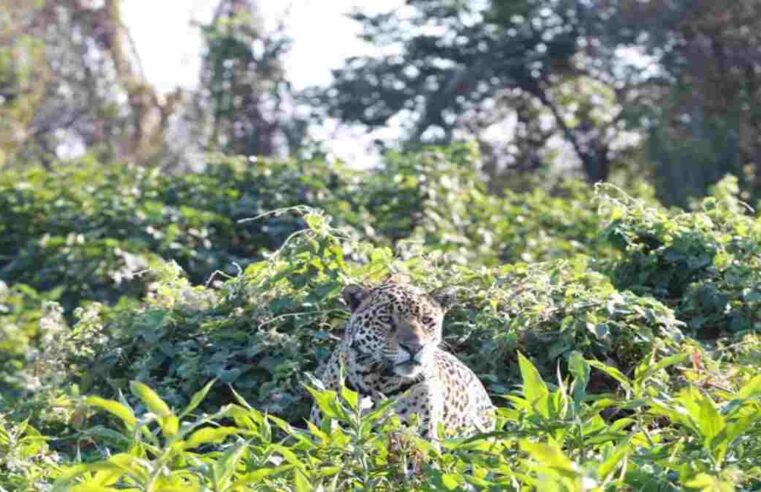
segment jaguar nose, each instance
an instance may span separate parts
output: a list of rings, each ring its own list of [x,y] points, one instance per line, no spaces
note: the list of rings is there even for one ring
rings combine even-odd
[[[399,342],[399,346],[406,351],[413,357],[423,348],[423,344],[416,340],[410,340],[403,342]]]

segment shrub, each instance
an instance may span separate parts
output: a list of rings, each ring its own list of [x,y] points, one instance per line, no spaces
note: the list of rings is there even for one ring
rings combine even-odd
[[[9,287],[0,280],[0,378],[0,395],[6,395],[19,384],[18,377],[19,372],[25,367],[27,354],[31,351],[39,334],[39,323],[42,316],[42,304],[45,299],[27,285],[17,285]]]
[[[41,434],[33,427],[26,422],[15,423],[8,420],[0,413],[0,459],[0,490],[42,490],[51,486],[53,476],[58,472],[59,455],[50,448],[47,443],[49,439]]]
[[[307,202],[334,212],[339,220],[354,220],[357,214],[344,198],[353,196],[351,178],[342,179],[343,169],[320,162],[250,162],[244,159],[229,158],[212,161],[206,173],[168,176],[158,171],[119,165],[106,166],[90,162],[58,166],[51,172],[40,169],[6,173],[0,180],[0,214],[4,219],[0,226],[0,277],[9,283],[26,283],[42,291],[58,290],[68,313],[84,300],[116,301],[122,296],[141,297],[147,281],[130,275],[144,270],[156,257],[179,262],[195,282],[204,282],[217,269],[231,269],[234,262],[244,263],[261,256],[263,251],[275,249],[293,232],[304,226],[298,215],[276,214],[245,224],[237,224],[236,220]]]
[[[191,286],[173,269],[151,288],[147,301],[139,310],[129,309],[114,315],[102,325],[103,344],[95,359],[86,363],[81,383],[83,389],[108,394],[135,378],[157,387],[173,405],[183,405],[191,393],[212,377],[233,385],[259,409],[277,413],[292,422],[299,422],[306,414],[311,401],[301,388],[304,373],[315,369],[330,353],[348,316],[339,299],[342,286],[351,281],[376,283],[392,272],[406,274],[412,282],[429,289],[445,285],[459,287],[460,304],[445,320],[445,343],[489,381],[492,391],[503,392],[515,382],[514,352],[517,347],[534,357],[546,375],[555,373],[557,360],[566,358],[574,350],[603,359],[627,372],[638,359],[655,351],[666,355],[680,345],[680,324],[669,309],[654,300],[617,291],[604,276],[589,269],[585,259],[531,267],[524,264],[495,268],[471,268],[459,265],[435,268],[431,258],[413,256],[405,260],[395,259],[390,250],[346,239],[339,230],[332,229],[321,215],[309,214],[305,219],[310,226],[266,260],[249,265],[243,274],[219,285],[218,291]],[[230,396],[222,386],[209,400],[217,404]]]
[[[736,179],[728,178],[718,185],[714,195],[703,200],[695,212],[668,211],[645,204],[641,201],[617,194],[602,196],[604,211],[610,222],[605,232],[610,241],[626,253],[610,267],[614,284],[621,289],[629,289],[638,294],[652,296],[675,308],[677,317],[685,321],[690,329],[702,336],[715,337],[722,332],[738,332],[761,328],[761,216],[752,216],[738,198]]]
[[[452,261],[490,266],[515,261],[541,261],[581,253],[604,257],[610,251],[602,241],[598,241],[599,219],[592,205],[593,190],[586,185],[572,181],[561,182],[551,193],[540,188],[526,193],[515,193],[507,190],[501,195],[490,194],[479,172],[480,160],[474,146],[463,145],[445,149],[431,149],[415,154],[389,154],[384,167],[377,172],[367,184],[367,208],[373,219],[374,228],[380,236],[389,239],[393,246],[400,241],[421,242],[427,251],[447,252]]]
[[[690,211],[669,210],[606,185],[594,190],[580,183],[564,182],[548,191],[488,193],[471,146],[392,155],[383,169],[352,172],[325,162],[273,162],[215,156],[204,173],[167,176],[154,170],[93,163],[3,174],[0,185],[0,347],[0,488],[72,490],[151,488],[305,490],[309,487],[450,490],[467,488],[581,490],[646,489],[650,490],[756,488],[761,485],[759,339],[761,308],[761,219],[737,199],[736,186],[730,178]],[[304,419],[312,402],[304,377],[331,354],[348,316],[338,294],[348,282],[375,284],[392,273],[426,289],[456,286],[458,302],[444,320],[445,345],[479,374],[500,406],[498,432],[464,439],[445,439],[436,447],[409,434],[382,407],[363,413],[356,393],[313,393],[341,428],[307,426]]]
[[[85,299],[113,303],[123,296],[141,297],[150,278],[133,275],[158,258],[179,263],[193,282],[204,283],[217,269],[233,275],[236,263],[244,266],[279,248],[291,234],[305,227],[301,214],[288,212],[303,206],[322,209],[339,225],[351,227],[352,235],[379,246],[395,247],[401,242],[423,244],[427,250],[447,253],[451,262],[494,265],[513,260],[538,261],[580,253],[606,257],[609,249],[597,239],[599,221],[591,205],[592,189],[572,182],[559,187],[553,195],[543,191],[490,196],[478,171],[478,156],[470,146],[456,146],[450,149],[432,149],[416,154],[389,154],[387,166],[377,171],[352,172],[340,165],[318,161],[252,161],[244,158],[214,157],[203,172],[167,176],[158,170],[87,162],[55,166],[52,171],[36,169],[6,173],[0,181],[0,277],[9,283],[25,283],[43,292],[55,290],[68,314]]]
[[[530,265],[519,263],[492,270],[460,271],[464,302],[450,313],[446,340],[451,347],[483,375],[487,375],[493,383],[491,390],[496,393],[507,391],[504,385],[514,379],[516,366],[513,354],[517,348],[531,356],[547,376],[555,373],[558,360],[565,361],[573,351],[582,351],[586,356],[604,360],[628,373],[643,356],[654,351],[664,354],[671,353],[682,341],[681,323],[669,308],[652,298],[640,297],[628,291],[618,291],[605,276],[590,269],[587,258],[580,257],[575,259]]]

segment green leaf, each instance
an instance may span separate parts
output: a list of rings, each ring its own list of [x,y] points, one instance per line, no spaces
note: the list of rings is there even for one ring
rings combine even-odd
[[[518,352],[519,366],[523,382],[523,393],[526,400],[546,418],[549,416],[547,405],[549,391],[541,376],[536,368],[522,353]]]
[[[186,449],[191,449],[206,444],[218,444],[224,441],[229,436],[237,433],[240,431],[235,427],[205,427],[193,432],[188,439],[184,441],[183,446]]]
[[[179,427],[179,419],[172,412],[168,406],[151,388],[144,384],[137,381],[131,381],[130,386],[133,393],[145,404],[149,411],[156,415],[163,434],[167,437],[171,437],[177,434]]]
[[[572,386],[572,391],[574,402],[578,407],[584,399],[586,395],[586,388],[588,384],[591,369],[589,364],[584,359],[582,354],[576,350],[570,353],[568,364],[569,372],[573,375],[574,379]]]
[[[98,485],[92,485],[85,483],[75,485],[68,489],[71,492],[112,492],[117,491],[120,489]]]
[[[625,390],[629,392],[633,392],[632,382],[622,373],[616,368],[605,364],[596,360],[590,359],[586,361],[593,367],[601,371],[620,383]]]
[[[529,455],[534,461],[543,466],[550,467],[559,472],[566,474],[576,474],[576,466],[562,451],[558,446],[554,444],[536,443],[525,440],[521,440],[519,444],[521,450]]]
[[[248,443],[244,442],[241,442],[236,445],[228,449],[224,453],[214,464],[214,475],[216,479],[216,484],[218,489],[222,490],[233,476],[237,469],[239,461],[248,448]]]
[[[761,375],[755,376],[749,381],[738,391],[737,396],[738,399],[747,399],[754,398],[761,395]]]
[[[159,419],[160,424],[163,432],[165,436],[170,437],[176,435],[179,429],[179,420],[177,416],[173,415],[170,415],[163,418]]]
[[[309,492],[313,490],[307,478],[301,470],[297,468],[298,469],[294,469],[294,487],[297,492]]]
[[[689,488],[696,489],[700,489],[707,492],[734,492],[735,488],[732,483],[723,481],[719,477],[714,477],[705,473],[701,473],[693,478],[685,481],[684,485]]]
[[[317,390],[307,385],[305,387],[312,396],[315,402],[318,406],[323,416],[332,419],[340,419],[345,420],[346,416],[341,410],[340,406],[337,401],[338,396],[336,392],[331,390]]]
[[[737,410],[733,413],[733,418],[728,420],[724,429],[714,440],[715,445],[721,453],[725,452],[727,447],[731,445],[733,441],[754,427],[761,419],[761,410],[754,408],[745,408],[747,409]],[[723,457],[722,453],[719,457]],[[738,413],[741,416],[737,417]]]
[[[704,437],[708,438],[712,438],[719,434],[725,425],[724,419],[720,413],[716,405],[710,397],[704,393],[696,389],[691,387],[679,399],[688,411],[690,415],[697,423]]]
[[[235,490],[246,485],[260,482],[264,479],[293,469],[294,465],[289,464],[276,467],[265,467],[245,474],[239,479],[232,483],[230,489]]]
[[[84,401],[88,405],[98,407],[112,414],[122,420],[127,427],[130,428],[134,426],[137,422],[137,420],[130,408],[116,401],[102,398],[97,396],[90,396]]]
[[[359,393],[350,389],[343,385],[341,387],[341,395],[344,401],[346,401],[349,406],[352,410],[357,410],[359,405]]]
[[[441,477],[442,483],[447,490],[454,490],[458,488],[460,481],[459,476],[454,474],[448,473],[444,473]]]
[[[280,418],[273,415],[267,415],[267,418],[272,422],[279,428],[288,434],[294,435],[293,427],[285,420]]]
[[[674,365],[680,363],[689,357],[689,353],[679,353],[662,359],[655,364],[647,365],[646,369],[639,374],[635,376],[635,380],[634,382],[635,386],[640,386],[643,382],[656,373],[661,370]]]
[[[235,399],[238,403],[241,406],[249,410],[254,410],[252,406],[236,391],[232,385],[228,385],[228,387],[231,391],[232,392]]]
[[[716,461],[721,462],[726,452],[728,443],[726,439],[716,438],[721,435],[726,436],[723,432],[726,426],[725,419],[720,413],[716,405],[710,397],[693,387],[689,387],[676,400],[681,404],[688,414],[690,426],[702,437],[703,443]]]
[[[598,465],[597,470],[597,476],[602,480],[607,480],[611,474],[615,471],[618,465],[628,453],[629,450],[627,442],[626,445],[622,445],[615,449],[611,455]]]
[[[305,464],[301,458],[292,450],[287,447],[280,445],[272,445],[272,450],[277,452],[281,454],[284,460],[298,468],[304,468]]]
[[[333,476],[341,472],[344,468],[343,466],[325,466],[327,467],[322,467],[320,470],[320,474],[325,477],[329,476]]]
[[[129,382],[132,393],[139,398],[151,412],[160,417],[166,417],[172,414],[171,410],[163,400],[148,386],[138,381]]]

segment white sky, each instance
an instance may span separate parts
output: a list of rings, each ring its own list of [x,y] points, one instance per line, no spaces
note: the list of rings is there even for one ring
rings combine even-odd
[[[273,29],[282,19],[293,44],[284,62],[288,78],[297,90],[308,86],[329,84],[331,77],[331,69],[339,67],[346,57],[369,52],[370,47],[357,38],[361,27],[345,15],[357,7],[366,12],[386,11],[403,5],[404,0],[259,0],[258,4],[264,18],[266,28]],[[204,24],[210,21],[218,0],[122,0],[123,17],[135,44],[147,79],[161,92],[168,92],[178,87],[189,89],[197,87],[202,43],[198,23]],[[361,167],[375,164],[379,158],[369,150],[371,141],[380,135],[394,137],[394,131],[382,130],[367,134],[362,129],[342,127],[332,120],[313,130],[315,137],[328,142],[328,148],[335,157]]]

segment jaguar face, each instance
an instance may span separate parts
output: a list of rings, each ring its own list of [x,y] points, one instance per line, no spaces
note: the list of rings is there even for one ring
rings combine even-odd
[[[442,324],[444,315],[454,299],[454,291],[447,289],[425,293],[409,285],[392,281],[388,281],[374,288],[366,288],[356,285],[348,285],[341,295],[352,310],[352,315],[346,330],[350,345],[367,357],[388,367],[399,377],[414,378],[432,363],[434,353],[442,338]]]

